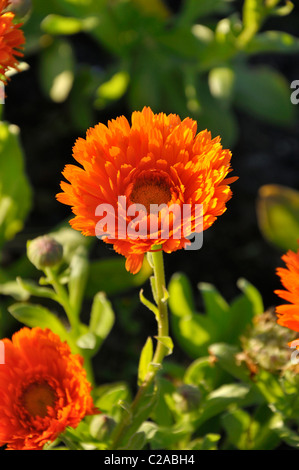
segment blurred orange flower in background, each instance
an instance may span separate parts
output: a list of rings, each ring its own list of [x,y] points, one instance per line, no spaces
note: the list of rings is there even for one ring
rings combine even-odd
[[[163,113],[154,114],[148,106],[140,112],[132,112],[131,123],[123,116],[110,121],[107,126],[100,123],[87,131],[86,139],[80,138],[76,141],[73,151],[74,158],[83,168],[73,165],[66,165],[63,174],[69,183],[61,182],[62,193],[56,195],[59,201],[72,207],[75,217],[70,222],[73,228],[87,235],[95,236],[98,219],[95,213],[98,205],[109,204],[117,212],[119,196],[125,196],[129,206],[133,204],[142,204],[148,210],[151,204],[164,205],[168,208],[172,205],[189,205],[192,209],[189,219],[192,224],[191,234],[209,228],[219,215],[223,214],[226,209],[226,203],[231,197],[232,193],[228,185],[238,178],[226,178],[230,170],[231,151],[222,148],[219,137],[212,139],[210,132],[204,130],[197,134],[197,123],[189,118],[182,120],[175,114],[167,115]],[[156,238],[150,233],[144,238],[108,236],[102,238],[105,242],[113,244],[114,250],[126,257],[126,269],[136,274],[142,266],[144,255],[154,247],[162,246],[163,251],[169,253],[185,247],[189,241],[186,236],[179,238],[174,233],[174,215],[170,222],[169,236],[164,238],[161,229],[161,219],[163,212],[161,210]],[[203,219],[199,221],[195,213],[195,205],[202,205]],[[124,223],[128,226],[132,218],[127,217]],[[116,220],[116,226],[120,226],[122,221]]]
[[[275,293],[281,298],[288,301],[290,303],[281,305],[276,307],[276,312],[278,315],[277,323],[292,330],[299,332],[299,249],[297,253],[290,250],[281,258],[286,263],[286,268],[277,267],[277,273],[285,290],[276,290]]]
[[[68,426],[75,428],[86,415],[98,413],[93,406],[91,394],[91,386],[87,380],[85,371],[82,366],[83,359],[79,356],[71,354],[70,349],[66,342],[61,342],[60,338],[48,329],[35,328],[31,329],[24,327],[12,336],[12,340],[4,338],[5,364],[0,364],[0,445],[7,445],[7,450],[41,450],[46,443],[54,441]]]
[[[20,29],[21,23],[15,23],[15,13],[4,10],[10,5],[9,0],[0,0],[0,80],[5,83],[7,82],[7,78],[5,74],[10,67],[17,68],[19,63],[18,57],[24,56],[21,51],[25,42],[23,31]]]

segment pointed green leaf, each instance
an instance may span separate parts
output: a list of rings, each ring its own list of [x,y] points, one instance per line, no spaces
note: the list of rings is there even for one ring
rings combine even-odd
[[[167,355],[168,355],[172,354],[173,348],[173,343],[172,339],[168,336],[155,336],[155,339],[164,345],[167,349],[168,350]]]
[[[153,356],[153,345],[152,340],[149,336],[142,350],[140,357],[138,371],[138,385],[140,386],[143,382],[149,370],[149,364],[151,363]]]
[[[66,340],[67,336],[67,333],[62,323],[57,316],[56,316],[46,308],[42,306],[34,304],[24,303],[17,303],[12,305],[8,309],[12,316],[19,321],[29,327],[34,328],[32,327],[48,328],[55,333],[59,335],[62,340]]]
[[[288,81],[278,72],[268,67],[262,67],[250,68],[246,66],[235,67],[235,80],[234,103],[240,109],[261,120],[275,125],[288,126],[294,122],[295,116],[295,109],[290,100],[290,87]]]
[[[22,289],[27,292],[28,298],[31,296],[42,297],[49,298],[56,301],[59,299],[53,289],[42,287],[39,285],[30,280],[26,280],[19,277],[17,277],[17,282],[21,289]]]
[[[111,304],[107,299],[104,293],[100,292],[94,297],[92,307],[89,328],[90,332],[96,336],[97,340],[97,347],[99,347],[109,334],[114,324],[115,316]]]

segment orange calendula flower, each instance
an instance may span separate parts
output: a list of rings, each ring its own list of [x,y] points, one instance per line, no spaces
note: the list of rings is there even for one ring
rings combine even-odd
[[[290,250],[281,258],[286,263],[286,268],[277,268],[277,273],[281,280],[282,285],[287,290],[276,290],[275,293],[281,298],[288,301],[290,303],[281,305],[276,307],[276,313],[278,314],[278,318],[277,322],[281,325],[287,327],[292,330],[299,332],[299,249],[297,253]]]
[[[5,84],[7,81],[5,74],[9,67],[17,68],[19,63],[18,58],[23,55],[21,50],[25,42],[25,39],[22,30],[20,29],[21,23],[16,24],[14,21],[16,15],[12,12],[5,11],[9,4],[9,0],[0,0],[0,78]]]
[[[72,354],[66,342],[61,342],[60,338],[48,329],[44,330],[37,328],[30,329],[25,327],[13,335],[12,340],[4,339],[5,364],[0,364],[0,445],[7,445],[7,450],[41,450],[46,443],[54,441],[68,426],[75,428],[83,418],[87,415],[96,413],[90,393],[92,387],[87,380],[85,371],[82,366],[82,357]]]
[[[61,182],[62,193],[56,195],[59,201],[72,207],[75,217],[70,222],[73,228],[80,231],[85,235],[96,236],[113,245],[115,251],[126,257],[126,269],[135,274],[140,270],[145,253],[157,248],[169,253],[185,247],[190,244],[189,235],[207,230],[226,209],[226,203],[232,195],[229,185],[238,178],[227,178],[230,169],[231,151],[222,148],[219,137],[212,139],[210,132],[204,130],[197,134],[197,123],[188,117],[182,121],[177,115],[155,114],[146,106],[141,112],[132,112],[131,123],[123,116],[108,122],[108,127],[100,123],[87,131],[86,139],[80,138],[76,141],[73,151],[74,158],[82,167],[67,164],[62,174],[70,183]],[[99,217],[106,209],[106,226],[99,224]],[[139,216],[134,218],[133,206],[138,209],[141,205]],[[153,205],[163,208],[153,213],[152,209]],[[179,208],[179,211],[170,211],[171,207]],[[202,208],[202,213],[196,210],[197,206]],[[163,223],[167,217],[168,227]],[[115,222],[114,226],[110,223],[113,218]]]

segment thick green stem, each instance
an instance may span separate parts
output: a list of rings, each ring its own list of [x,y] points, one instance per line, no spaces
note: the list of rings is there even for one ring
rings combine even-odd
[[[158,324],[158,337],[167,337],[169,332],[168,317],[168,311],[166,297],[166,291],[165,278],[163,256],[163,251],[156,251],[151,253],[153,264],[155,283],[157,303],[159,313]],[[168,349],[164,346],[162,342],[158,341],[157,347],[155,353],[152,363],[161,364],[165,356],[168,352]]]
[[[144,401],[148,393],[149,398],[148,401],[152,400],[153,396],[150,390],[156,376],[157,372],[161,367],[164,357],[168,354],[169,350],[162,342],[158,340],[154,356],[152,362],[153,366],[149,370],[144,381],[141,385],[129,410],[125,411],[123,418],[113,434],[110,449],[115,450],[122,446],[129,434],[132,435],[132,430],[137,430],[144,420],[149,417],[140,411],[139,406],[142,401],[142,409],[147,409]],[[168,323],[168,315],[167,302],[163,256],[163,251],[159,251],[151,252],[151,256],[154,273],[154,297],[156,301],[158,309],[157,321],[158,325],[158,337],[167,337],[169,328]],[[150,406],[147,408],[150,410]]]

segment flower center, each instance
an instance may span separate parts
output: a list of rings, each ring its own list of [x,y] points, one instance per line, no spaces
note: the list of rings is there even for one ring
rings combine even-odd
[[[45,417],[48,411],[46,407],[54,407],[55,403],[55,393],[52,387],[45,381],[43,382],[33,383],[28,386],[25,390],[23,396],[23,402],[26,409],[32,416],[36,416]]]
[[[151,173],[142,176],[137,179],[133,187],[130,197],[131,202],[137,204],[141,204],[146,208],[148,215],[150,212],[150,205],[153,204],[161,205],[162,204],[167,204],[171,200],[172,196],[169,183],[164,177],[155,173]]]

